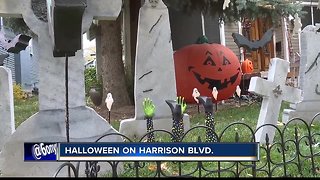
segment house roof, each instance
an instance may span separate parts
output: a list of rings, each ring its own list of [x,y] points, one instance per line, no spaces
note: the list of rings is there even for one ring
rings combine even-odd
[[[312,2],[312,5],[317,5],[319,1],[320,0],[302,0],[303,4],[311,4]]]
[[[96,59],[89,61],[85,63],[85,66],[91,64],[93,64],[94,63]]]
[[[318,0],[301,0],[304,2],[318,2]]]

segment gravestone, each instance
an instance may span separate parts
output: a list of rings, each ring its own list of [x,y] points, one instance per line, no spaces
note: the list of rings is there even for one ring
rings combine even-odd
[[[0,0],[0,14],[4,16],[22,16],[26,23],[37,36],[35,38],[35,54],[39,60],[39,112],[35,114],[21,124],[9,139],[5,145],[0,157],[0,169],[3,176],[52,176],[62,162],[24,162],[23,149],[24,142],[66,142],[65,113],[65,58],[53,58],[53,48],[52,37],[50,37],[49,28],[50,25],[45,18],[36,16],[31,7],[37,4],[30,4],[33,2],[39,3],[39,0]],[[117,132],[107,122],[91,108],[87,107],[85,103],[84,80],[84,60],[82,50],[75,52],[75,56],[69,58],[69,92],[70,136],[70,142],[80,141],[84,142],[93,142],[99,137],[106,133]],[[89,0],[82,19],[82,32],[86,32],[92,22],[93,18],[111,20],[115,20],[121,11],[122,0]],[[102,140],[112,142],[123,141],[118,136],[112,136]],[[101,168],[101,173],[105,173],[107,168]],[[83,169],[85,165],[81,164],[79,168]],[[80,175],[84,175],[84,171],[80,171]],[[47,4],[50,4],[51,0],[47,0]]]
[[[135,96],[135,117],[131,119],[122,120],[120,124],[120,132],[130,137],[138,136],[140,137],[147,133],[146,123],[144,119],[143,102],[144,98],[150,98],[156,106],[155,115],[153,118],[154,125],[154,129],[165,129],[171,131],[172,125],[173,124],[170,109],[165,100],[170,99],[175,100],[177,95],[176,90],[175,74],[171,35],[168,10],[165,4],[161,0],[157,2],[155,1],[147,0],[144,5],[140,8],[139,14],[136,52],[135,71],[134,96]],[[184,120],[185,130],[190,129],[189,117],[185,113]]]
[[[320,69],[318,65],[320,64],[320,48],[319,50],[320,42],[320,33],[315,31],[315,26],[310,26],[314,28],[314,30],[308,26],[302,30],[301,35],[301,54],[299,72],[299,77],[300,87],[303,91],[302,95],[303,99],[301,102],[289,105],[291,109],[285,109],[283,115],[283,123],[287,123],[291,119],[297,117],[301,118],[307,122],[310,123],[312,119],[316,113],[320,112],[320,88],[318,87],[320,83],[320,76],[319,78]]]
[[[0,67],[0,125],[0,153],[1,151],[3,146],[7,141],[8,139],[15,130],[14,113],[13,90],[13,86],[11,70],[8,68],[1,66]]]
[[[257,129],[261,126],[265,124],[270,124],[277,125],[278,118],[281,105],[282,101],[292,102],[290,103],[299,102],[301,99],[301,90],[293,87],[287,86],[285,84],[288,72],[289,62],[278,58],[273,58],[270,62],[269,66],[268,79],[266,80],[262,78],[258,77],[253,77],[251,79],[248,91],[263,96],[263,99],[261,107],[257,125]],[[255,135],[256,141],[261,143],[265,143],[266,134],[268,134],[270,144],[272,142],[275,134],[275,128],[270,126],[264,126],[258,130]]]
[[[0,121],[1,125],[0,134],[0,152],[2,151],[2,147],[7,141],[11,135],[15,131],[14,110],[14,104],[13,83],[12,74],[10,68],[4,67],[4,60],[10,55],[6,53],[0,55]],[[11,39],[6,38],[4,33],[0,31],[0,45],[8,52],[14,53],[18,53],[26,48],[31,37],[26,35],[19,34],[15,38]]]

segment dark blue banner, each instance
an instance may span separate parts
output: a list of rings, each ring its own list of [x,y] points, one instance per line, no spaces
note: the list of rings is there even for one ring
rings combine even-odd
[[[59,159],[64,161],[69,160],[98,160],[102,161],[106,160],[131,161],[138,160],[149,161],[158,160],[205,161],[212,161],[216,160],[223,161],[259,161],[259,143],[59,143]]]
[[[56,143],[24,143],[24,160],[27,161],[56,161],[57,159],[58,148],[58,144]]]

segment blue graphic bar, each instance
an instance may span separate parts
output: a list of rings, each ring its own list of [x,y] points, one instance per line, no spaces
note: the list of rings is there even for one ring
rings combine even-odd
[[[56,143],[33,143],[24,143],[24,160],[27,161],[259,161],[259,143],[101,143]]]
[[[79,161],[83,160],[88,161],[94,160],[101,161],[167,161],[240,161],[259,161],[259,143],[59,143],[59,153],[58,160],[63,161]]]
[[[58,148],[58,143],[24,143],[24,160],[27,161],[55,161],[59,158],[57,158]]]

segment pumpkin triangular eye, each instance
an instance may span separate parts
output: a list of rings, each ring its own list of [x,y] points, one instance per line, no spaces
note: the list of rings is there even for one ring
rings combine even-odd
[[[216,66],[215,62],[214,62],[210,56],[208,56],[204,63],[203,64],[203,65],[207,65]]]
[[[223,59],[223,65],[231,64],[229,60],[224,56]]]

